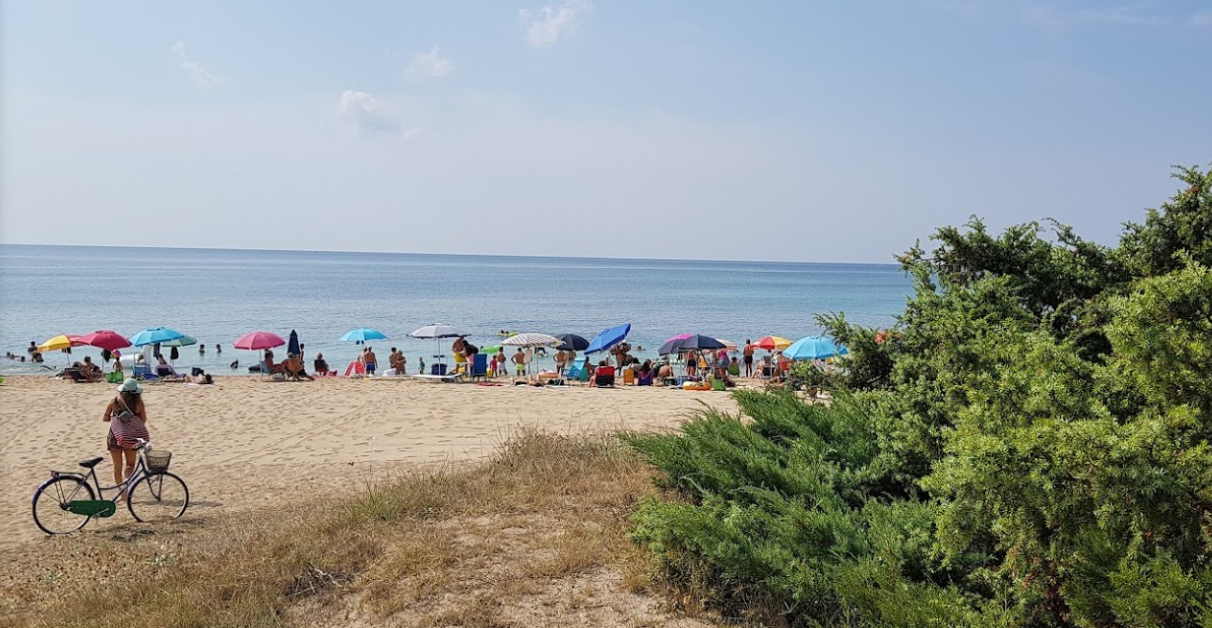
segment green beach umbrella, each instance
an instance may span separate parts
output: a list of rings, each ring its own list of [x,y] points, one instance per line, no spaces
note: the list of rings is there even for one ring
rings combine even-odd
[[[171,347],[180,347],[189,346],[197,344],[197,340],[194,338],[187,335],[183,335],[180,337],[175,339],[160,343],[162,346]]]

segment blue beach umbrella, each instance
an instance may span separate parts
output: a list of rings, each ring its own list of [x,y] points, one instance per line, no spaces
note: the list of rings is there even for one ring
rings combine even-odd
[[[175,330],[160,326],[146,329],[137,333],[129,339],[131,345],[135,347],[164,343],[182,338],[185,335]]]
[[[631,323],[621,325],[603,330],[589,345],[585,350],[585,354],[590,354],[601,351],[607,350],[624,340],[628,334],[631,328]]]
[[[342,341],[351,341],[357,343],[364,343],[369,340],[380,340],[388,338],[382,332],[374,329],[366,328],[358,328],[348,332],[339,339]]]
[[[837,345],[832,339],[816,336],[809,336],[798,340],[782,351],[783,355],[790,359],[797,360],[811,360],[828,358],[847,354],[848,350],[843,346]]]

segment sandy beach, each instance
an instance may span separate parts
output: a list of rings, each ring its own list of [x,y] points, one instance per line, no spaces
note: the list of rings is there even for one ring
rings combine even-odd
[[[276,382],[232,376],[209,386],[169,383],[147,384],[144,391],[153,446],[173,452],[172,470],[186,480],[191,490],[190,512],[214,514],[264,506],[271,499],[336,496],[421,465],[450,463],[481,458],[516,431],[535,427],[560,433],[672,429],[704,403],[733,412],[735,404],[727,393],[627,387],[612,389],[437,384],[401,379],[324,379],[313,382]],[[76,470],[78,460],[107,455],[97,468],[103,484],[112,484],[112,467],[104,447],[107,424],[101,421],[102,410],[115,393],[114,384],[80,384],[43,377],[9,377],[0,387],[0,423],[4,428],[0,449],[0,546],[24,543],[44,537],[30,518],[30,496],[51,470]],[[86,531],[129,522],[129,514],[122,510],[113,519],[91,521]]]

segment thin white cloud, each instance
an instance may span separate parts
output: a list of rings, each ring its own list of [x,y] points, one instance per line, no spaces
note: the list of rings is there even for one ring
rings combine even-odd
[[[1201,11],[1191,16],[1188,21],[1188,25],[1199,27],[1212,27],[1212,11]]]
[[[411,80],[439,79],[448,75],[453,68],[453,63],[440,54],[439,48],[436,46],[428,52],[414,54],[405,71],[405,76]]]
[[[397,113],[366,92],[348,90],[343,92],[338,102],[337,113],[338,118],[354,126],[362,133],[368,135],[399,137],[405,143],[428,134],[424,129],[417,127],[407,127]]]
[[[1157,27],[1189,27],[1212,26],[1212,12],[1202,11],[1184,17],[1165,11],[1165,7],[1154,0],[1129,4],[1077,7],[1071,5],[1026,3],[1019,6],[1020,15],[1025,22],[1040,28],[1051,29],[1072,25],[1152,26]]]
[[[225,82],[224,78],[205,68],[198,64],[189,57],[186,52],[186,44],[182,41],[178,41],[169,48],[170,53],[180,60],[181,67],[189,73],[194,83],[201,87],[211,87]]]
[[[537,10],[519,9],[519,17],[527,29],[527,40],[533,47],[545,47],[554,45],[562,37],[566,37],[575,31],[585,17],[592,13],[593,5],[589,0],[564,0],[563,2],[547,5]]]

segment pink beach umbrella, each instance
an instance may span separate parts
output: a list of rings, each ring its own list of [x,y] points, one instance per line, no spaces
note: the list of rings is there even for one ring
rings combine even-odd
[[[110,330],[100,330],[79,337],[77,340],[81,345],[87,345],[112,351],[132,346],[131,344],[125,337]]]
[[[287,343],[280,336],[266,331],[253,331],[242,336],[233,343],[233,347],[237,349],[250,350],[261,350],[281,346]]]

